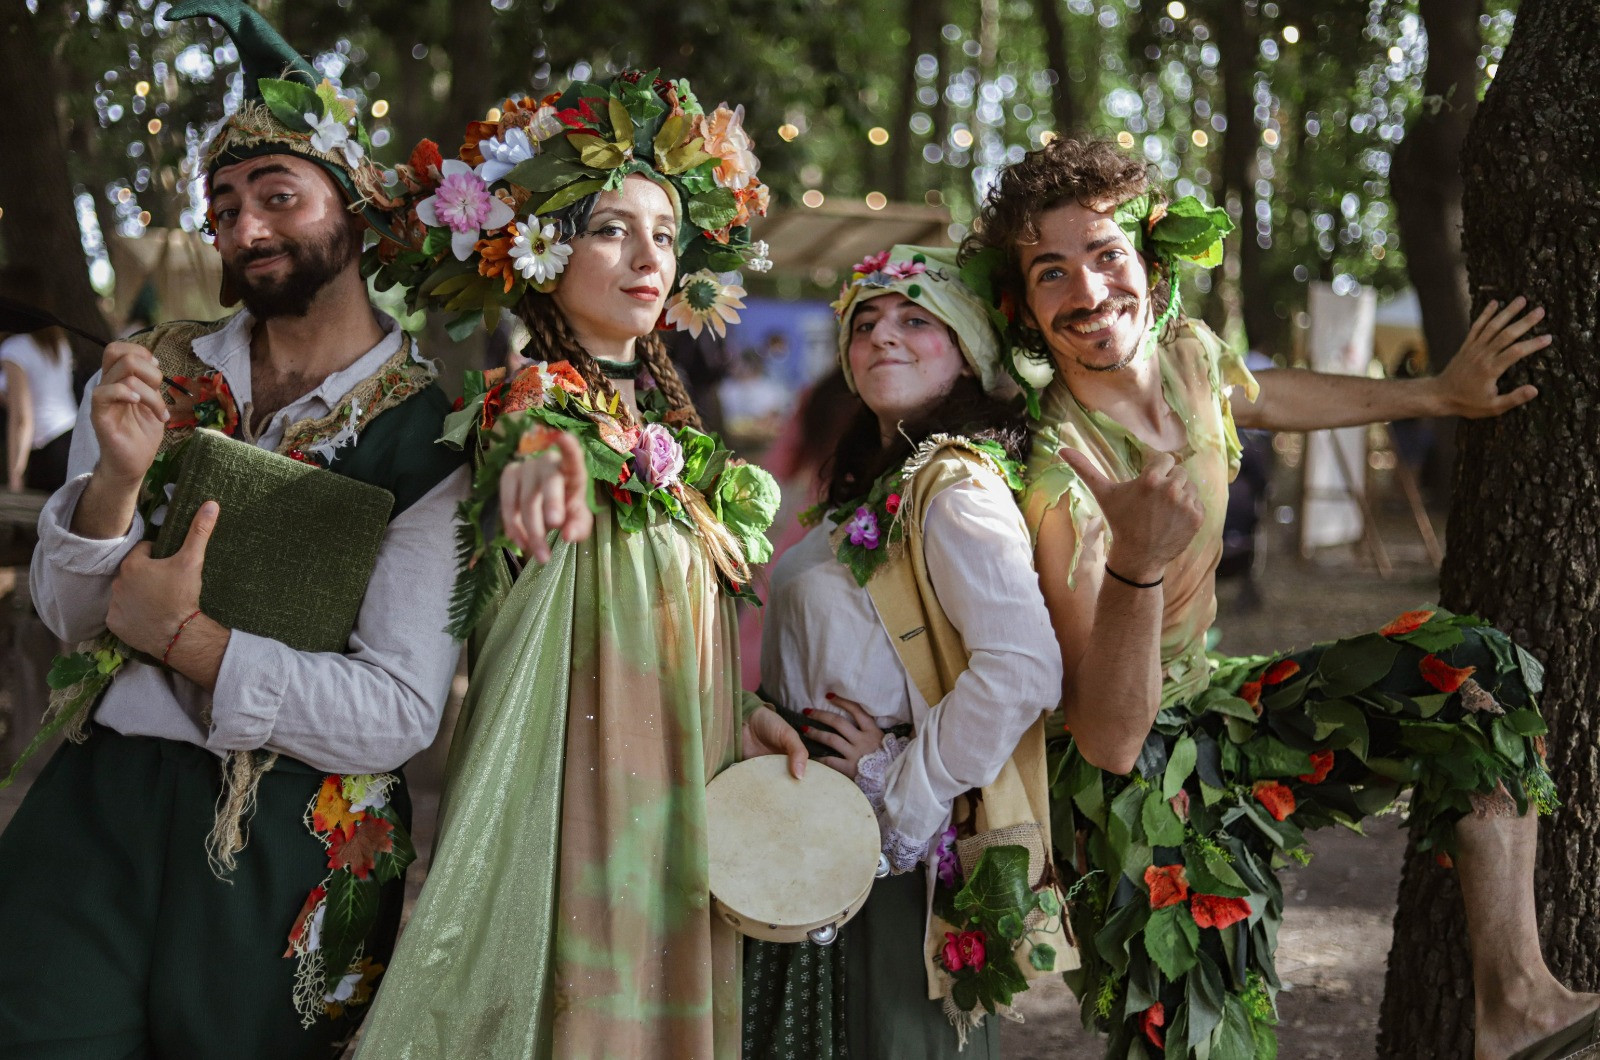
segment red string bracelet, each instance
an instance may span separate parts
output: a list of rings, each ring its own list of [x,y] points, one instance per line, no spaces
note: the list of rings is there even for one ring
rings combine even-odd
[[[170,653],[184,630],[191,621],[201,614],[201,610],[197,609],[182,621],[170,640],[163,654],[161,662],[163,666],[167,665]]]

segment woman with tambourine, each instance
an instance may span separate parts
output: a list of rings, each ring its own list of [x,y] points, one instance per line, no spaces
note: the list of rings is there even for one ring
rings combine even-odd
[[[1029,978],[1075,967],[1050,866],[1042,724],[1060,696],[1060,658],[1034,571],[1028,532],[1012,498],[1027,437],[988,312],[959,275],[952,250],[898,246],[858,263],[838,302],[840,364],[863,405],[831,461],[816,526],[774,568],[762,648],[763,689],[802,731],[818,760],[855,779],[877,813],[883,852],[891,868],[833,946],[746,941],[744,1047],[747,1058],[998,1056],[998,1026],[985,1011],[1004,1012]]]

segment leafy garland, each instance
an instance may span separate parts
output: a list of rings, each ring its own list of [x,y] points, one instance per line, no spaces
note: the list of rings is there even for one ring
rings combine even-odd
[[[1543,670],[1533,657],[1476,618],[1434,610],[1405,613],[1380,631],[1285,657],[1216,658],[1211,685],[1191,702],[1162,709],[1131,776],[1108,775],[1083,759],[1069,738],[1051,745],[1053,827],[1057,851],[1075,851],[1080,831],[1087,840],[1072,912],[1084,964],[1066,978],[1082,1002],[1085,1022],[1110,1033],[1107,1056],[1177,1060],[1269,1060],[1276,1055],[1275,996],[1281,986],[1273,961],[1284,901],[1273,867],[1284,859],[1308,860],[1303,831],[1336,823],[1359,831],[1363,817],[1387,811],[1405,785],[1415,789],[1408,815],[1422,849],[1434,849],[1448,866],[1455,821],[1473,810],[1472,799],[1503,787],[1520,811],[1550,812],[1558,803],[1543,761],[1543,724],[1535,705]],[[1455,666],[1440,655],[1460,649],[1493,662],[1481,685],[1472,666]],[[1404,758],[1375,754],[1375,737],[1404,751]]]
[[[304,1027],[310,1027],[320,1014],[337,1019],[349,1008],[368,1003],[384,966],[363,955],[364,942],[377,919],[383,885],[401,879],[416,856],[410,835],[389,801],[389,792],[399,779],[391,774],[327,775],[305,812],[306,825],[328,851],[328,877],[310,892],[294,922],[284,956],[297,958],[294,1000]]]
[[[938,964],[952,978],[950,1002],[963,1013],[974,1013],[980,1007],[993,1014],[1011,1006],[1015,996],[1029,987],[1016,956],[1018,944],[1037,934],[1048,934],[1057,927],[1064,909],[1052,885],[1036,891],[1031,888],[1029,851],[1021,845],[1004,845],[984,849],[968,876],[962,877],[960,864],[952,849],[957,830],[954,826],[942,837],[937,856],[938,881],[933,896],[933,914],[957,930],[946,933]],[[1051,971],[1055,966],[1056,950],[1041,940],[1028,946],[1028,960],[1037,971]]]
[[[464,640],[478,624],[499,591],[501,581],[494,555],[502,550],[521,556],[499,522],[498,495],[500,475],[512,461],[544,450],[557,430],[573,434],[584,453],[590,477],[608,490],[618,523],[626,532],[638,533],[662,518],[674,520],[702,535],[708,531],[696,520],[694,508],[701,504],[736,545],[740,567],[769,560],[773,551],[765,535],[779,507],[779,487],[762,468],[736,460],[716,436],[679,423],[657,389],[640,392],[637,399],[642,426],[620,420],[618,399],[596,401],[580,375],[567,361],[530,364],[508,383],[504,369],[466,374],[463,398],[446,420],[441,442],[460,448],[472,443],[477,453],[471,493],[457,508],[458,575],[451,598],[448,632]],[[727,594],[760,605],[745,576],[737,579],[719,567],[719,582]],[[588,499],[592,509],[599,512],[593,493]]]
[[[898,555],[904,539],[904,526],[899,514],[905,481],[938,449],[953,445],[979,456],[986,466],[1001,476],[1014,493],[1023,487],[1023,466],[1008,456],[1003,446],[993,440],[976,440],[937,433],[925,440],[905,463],[879,476],[865,495],[842,505],[836,511],[840,526],[835,544],[836,557],[850,569],[858,585],[865,586],[884,563]],[[799,520],[804,527],[816,526],[826,513],[819,503],[801,514]]]

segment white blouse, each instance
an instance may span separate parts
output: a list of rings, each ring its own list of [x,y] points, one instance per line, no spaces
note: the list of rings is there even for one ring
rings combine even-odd
[[[824,699],[827,692],[860,703],[885,728],[911,721],[916,732],[884,773],[881,815],[886,852],[925,850],[948,826],[955,797],[994,780],[1028,726],[1059,703],[1062,678],[1060,656],[1035,573],[1027,531],[1005,482],[988,470],[975,470],[973,478],[943,491],[930,504],[922,531],[927,567],[938,600],[969,651],[969,665],[945,699],[932,711],[908,676],[866,590],[834,555],[827,539],[837,523],[827,519],[784,555],[772,572],[761,653],[762,688],[788,709],[842,712]]]

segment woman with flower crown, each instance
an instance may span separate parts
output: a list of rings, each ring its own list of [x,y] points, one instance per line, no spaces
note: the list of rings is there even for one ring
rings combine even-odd
[[[987,309],[958,274],[953,250],[898,246],[857,264],[837,303],[839,364],[863,406],[833,455],[815,528],[774,567],[762,646],[762,686],[801,726],[820,762],[854,778],[876,810],[889,869],[832,947],[747,942],[744,1052],[755,1059],[997,1057],[999,1025],[984,1012],[1005,1010],[1030,977],[1075,967],[1047,857],[1043,717],[1058,703],[1062,668],[1032,563],[1028,532],[1012,496],[1026,442],[1015,388],[1001,370],[996,335]]]
[[[365,1031],[360,1057],[735,1057],[738,1053],[739,954],[734,933],[710,913],[703,794],[708,779],[743,755],[788,751],[798,773],[805,757],[794,731],[739,690],[734,598],[746,592],[750,564],[766,559],[765,529],[777,505],[776,487],[761,470],[734,460],[700,422],[654,330],[661,315],[693,331],[738,319],[740,288],[720,283],[714,271],[765,263],[744,226],[766,203],[739,109],[703,110],[686,84],[628,72],[607,83],[577,83],[543,102],[508,101],[493,119],[472,124],[458,158],[445,161],[426,140],[399,173],[407,186],[395,204],[408,245],[384,244],[372,264],[381,285],[405,285],[413,302],[457,313],[449,329],[459,336],[511,309],[531,330],[533,364],[516,376],[469,373],[463,405],[447,422],[444,441],[475,450],[475,489],[460,511],[461,567],[451,613],[458,636],[477,630],[471,686],[454,741],[431,872]],[[503,598],[502,554],[530,560]]]

